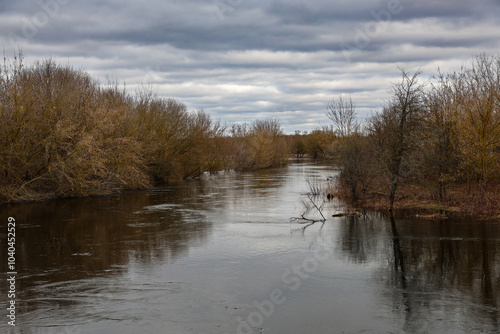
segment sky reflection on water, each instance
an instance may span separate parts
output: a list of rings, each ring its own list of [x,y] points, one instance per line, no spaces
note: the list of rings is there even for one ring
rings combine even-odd
[[[338,208],[339,202],[326,202],[324,215],[329,218],[324,224],[318,223],[307,227],[289,219],[304,213],[303,201],[309,176],[323,181],[335,171],[330,166],[305,162],[292,164],[288,168],[245,173],[229,173],[140,192],[133,192],[114,197],[63,200],[0,207],[4,231],[7,216],[14,216],[17,222],[18,304],[18,325],[13,333],[248,333],[463,333],[500,331],[500,224],[459,219],[438,221],[419,220],[409,217],[391,220],[373,213],[365,219],[351,217],[331,218]],[[6,247],[1,246],[0,257],[6,258]],[[0,288],[6,292],[6,282],[2,281]],[[0,329],[7,328],[4,320]],[[2,271],[7,271],[3,260]]]

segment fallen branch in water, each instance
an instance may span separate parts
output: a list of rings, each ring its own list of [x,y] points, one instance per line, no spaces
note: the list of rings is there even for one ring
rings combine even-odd
[[[326,219],[323,214],[322,212],[323,204],[319,207],[318,206],[314,201],[312,198],[313,195],[309,194],[307,194],[308,197],[313,206],[315,207],[320,214],[322,218],[321,222],[322,221],[326,221]]]
[[[293,217],[289,219],[292,221],[293,221],[299,220],[304,221],[300,223],[302,224],[309,223],[315,224],[313,223],[319,222],[323,222],[323,223],[327,220],[325,219],[313,219],[305,217],[303,213],[300,217]]]
[[[292,216],[291,221],[298,220],[304,220],[299,224],[307,224],[299,229],[300,230],[302,231],[302,234],[304,234],[306,229],[316,223],[321,222],[322,224],[320,228],[320,231],[323,227],[325,222],[325,220],[321,219],[314,219],[306,218],[303,213],[301,216],[302,217],[293,217]]]
[[[314,200],[315,196],[311,194],[308,193],[307,196],[309,200],[309,203],[318,211],[322,218],[320,219],[313,219],[305,217],[305,215],[310,209],[310,207],[307,202],[306,204],[303,200],[303,203],[306,208],[306,210],[302,213],[300,217],[294,217],[290,218],[291,221],[302,220],[302,224],[309,222],[311,225],[317,222],[321,222],[323,223],[326,221],[326,217],[324,216],[322,212],[323,204],[319,206],[316,204]]]
[[[290,221],[301,221],[300,224],[308,224],[301,229],[304,232],[306,228],[318,222],[325,224],[326,218],[323,213],[323,207],[325,203],[324,200],[320,205],[316,202],[321,196],[321,186],[316,182],[312,183],[310,180],[306,180],[309,186],[310,192],[306,193],[308,201],[303,199],[302,202],[305,208],[305,210],[300,217],[294,217],[290,218]],[[321,216],[321,219],[317,218],[315,219],[304,216],[313,208],[314,208],[318,211]]]
[[[341,213],[333,214],[332,217],[361,217],[362,215],[361,213],[357,212],[344,212],[346,213]]]

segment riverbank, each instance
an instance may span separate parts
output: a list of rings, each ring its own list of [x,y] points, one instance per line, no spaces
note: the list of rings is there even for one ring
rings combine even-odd
[[[469,192],[466,185],[461,186],[457,186],[449,190],[445,199],[441,201],[434,195],[425,188],[419,185],[404,185],[398,191],[393,210],[394,213],[410,212],[419,218],[430,219],[446,219],[452,216],[471,216],[477,219],[493,219],[500,220],[500,187],[496,186],[488,189],[474,190]],[[354,206],[366,210],[370,210],[389,213],[389,191],[374,191],[357,202]],[[348,203],[351,200],[346,191],[338,190],[334,194]]]
[[[250,124],[236,124],[229,128],[214,120],[204,110],[190,111],[185,104],[174,99],[156,96],[151,90],[143,89],[132,95],[113,81],[104,86],[85,72],[47,60],[25,65],[21,54],[10,61],[5,58],[0,77],[0,203],[10,203],[72,197],[85,197],[119,193],[126,190],[145,189],[174,180],[196,177],[206,172],[212,173],[232,169],[240,170],[266,168],[286,165],[288,156],[287,146],[280,123],[274,119],[256,120]]]

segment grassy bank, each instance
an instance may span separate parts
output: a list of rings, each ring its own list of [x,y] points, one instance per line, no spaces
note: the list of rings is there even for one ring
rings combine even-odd
[[[450,216],[459,215],[463,215],[472,216],[478,219],[500,219],[500,200],[499,198],[500,188],[483,191],[477,191],[470,193],[462,187],[458,187],[450,190],[446,200],[441,200],[434,194],[424,187],[417,185],[404,185],[400,190],[396,199],[393,211],[397,213],[410,211],[418,215],[422,218],[444,219]],[[390,212],[389,191],[385,192],[381,191],[371,193],[355,204],[356,207],[371,210],[386,212]],[[345,199],[349,199],[349,195],[338,190],[337,196]]]

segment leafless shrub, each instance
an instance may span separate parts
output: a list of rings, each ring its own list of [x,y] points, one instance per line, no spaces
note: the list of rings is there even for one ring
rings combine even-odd
[[[40,61],[28,66],[23,65],[23,58],[20,53],[10,62],[6,57],[0,71],[0,157],[0,202],[44,199],[58,197],[102,195],[129,189],[146,188],[157,182],[166,182],[172,179],[196,177],[204,173],[233,168],[265,168],[287,164],[287,149],[279,123],[275,120],[256,121],[249,129],[241,128],[235,146],[225,135],[225,128],[202,110],[189,112],[186,105],[174,99],[158,98],[151,89],[141,88],[134,97],[114,82],[103,87],[86,73],[68,66],[59,66],[51,60]]]
[[[278,120],[271,119],[258,120],[250,125],[234,125],[231,131],[233,138],[234,165],[235,169],[257,169],[283,166],[287,164],[288,154],[289,150],[280,125]]]

